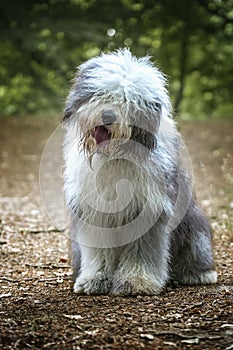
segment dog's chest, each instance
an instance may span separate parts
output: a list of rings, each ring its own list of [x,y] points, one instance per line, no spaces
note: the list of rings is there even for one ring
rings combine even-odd
[[[127,224],[136,218],[148,203],[155,211],[157,208],[156,198],[158,199],[159,190],[155,180],[148,173],[143,167],[130,161],[122,159],[116,159],[112,160],[108,160],[103,163],[93,162],[93,167],[86,167],[82,172],[81,180],[79,185],[80,195],[80,204],[82,214],[90,224],[105,227],[116,227]]]

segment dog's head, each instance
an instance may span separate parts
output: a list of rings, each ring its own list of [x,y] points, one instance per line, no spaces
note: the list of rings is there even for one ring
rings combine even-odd
[[[149,57],[135,58],[128,49],[124,49],[108,54],[103,54],[84,63],[79,68],[73,86],[68,96],[63,118],[63,122],[77,128],[81,147],[89,154],[96,152],[106,152],[111,149],[117,148],[121,145],[125,150],[128,140],[136,141],[151,150],[155,148],[156,144],[156,134],[160,123],[160,119],[169,116],[171,111],[171,107],[166,88],[166,80],[163,74],[150,62]]]

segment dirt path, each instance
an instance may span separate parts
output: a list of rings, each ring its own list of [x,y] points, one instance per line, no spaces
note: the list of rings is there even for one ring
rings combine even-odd
[[[219,279],[217,286],[185,287],[176,286],[167,288],[160,296],[152,297],[141,296],[128,298],[104,296],[93,297],[76,295],[72,292],[71,271],[69,264],[67,232],[56,232],[55,223],[62,231],[68,224],[61,201],[51,199],[51,207],[47,208],[50,214],[54,216],[51,224],[41,204],[38,170],[42,151],[49,136],[57,124],[56,120],[47,121],[43,118],[1,120],[0,137],[1,174],[0,181],[0,247],[1,251],[0,276],[0,349],[170,349],[233,349],[233,225],[232,220],[233,200],[232,196],[233,184],[233,163],[232,159],[233,139],[233,121],[183,123],[181,128],[192,157],[195,177],[195,185],[199,200],[209,216],[215,232],[215,255]],[[51,146],[44,161],[44,179],[48,178],[48,183],[58,181],[54,172],[57,168],[59,150]],[[48,198],[54,197],[48,184]]]

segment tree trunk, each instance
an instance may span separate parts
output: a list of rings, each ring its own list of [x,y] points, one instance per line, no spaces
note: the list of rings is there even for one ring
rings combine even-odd
[[[186,15],[184,21],[184,25],[183,30],[181,36],[180,55],[179,66],[179,84],[180,84],[175,101],[175,105],[174,107],[177,114],[178,114],[180,110],[180,106],[183,98],[185,86],[185,80],[187,72],[188,53],[189,49],[189,37],[190,33],[189,18],[189,8],[187,8]]]

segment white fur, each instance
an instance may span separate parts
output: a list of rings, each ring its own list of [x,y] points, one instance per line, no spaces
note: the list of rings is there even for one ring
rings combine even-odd
[[[91,59],[79,67],[80,74],[90,66],[93,64],[98,65],[98,69],[94,69],[90,72],[88,77],[89,81],[89,87],[91,86],[97,95],[104,91],[105,93],[105,98],[112,95],[114,101],[122,101],[122,99],[138,104],[138,101],[142,102],[142,96],[145,101],[152,102],[161,102],[163,111],[161,115],[166,116],[171,115],[171,106],[165,86],[166,82],[165,76],[150,62],[150,56],[138,59],[134,58],[128,49],[123,50],[119,50],[111,54],[103,54],[96,58]]]
[[[208,270],[210,271],[205,271],[199,274],[198,276],[184,275],[182,280],[180,282],[185,285],[197,285],[204,284],[202,285],[209,284],[213,284],[217,282],[217,272],[214,270]]]
[[[173,214],[174,199],[179,180],[176,176],[186,179],[186,175],[180,169],[180,136],[171,117],[171,106],[166,87],[166,78],[150,61],[148,57],[137,59],[126,49],[110,54],[103,54],[86,62],[80,66],[72,89],[68,97],[65,114],[67,120],[64,147],[65,170],[64,175],[64,189],[72,220],[73,260],[74,267],[77,272],[74,288],[75,293],[98,294],[157,294],[171,277],[169,266],[172,234],[166,230],[167,219]],[[210,235],[207,229],[193,238],[188,236],[188,229],[185,223],[181,228],[181,236],[177,235],[177,242],[172,240],[178,252],[183,237],[185,244],[190,240],[190,250],[182,261],[177,255],[174,266],[180,266],[176,276],[183,275],[179,281],[189,284],[216,282],[216,273],[212,269],[213,265],[211,251]],[[102,148],[97,145],[94,137],[95,127],[101,125],[103,112],[110,110],[116,115],[116,122],[105,127],[112,134],[108,145]],[[180,210],[182,220],[191,201],[191,190],[186,196],[180,196],[187,201],[182,203],[185,211]],[[149,148],[149,133],[157,139],[156,149]],[[142,142],[135,142],[131,138],[136,126]],[[192,218],[199,215],[193,203],[188,215]],[[125,144],[128,148],[126,152],[122,152]],[[186,192],[187,187],[181,190]],[[193,269],[191,274],[186,273]]]
[[[91,225],[84,225],[83,221],[79,221],[76,225],[77,233],[79,232],[77,239],[80,243],[92,246],[107,247],[117,246],[131,242],[137,238],[141,237],[157,220],[163,209],[169,215],[172,211],[172,206],[165,192],[164,184],[158,181],[158,176],[159,168],[167,168],[172,167],[173,158],[166,149],[168,144],[173,141],[171,129],[175,126],[170,121],[166,123],[168,128],[161,129],[160,133],[164,132],[164,142],[161,135],[161,141],[159,145],[161,152],[159,158],[155,157],[151,157],[151,153],[142,146],[138,149],[142,151],[142,155],[137,154],[138,160],[132,154],[121,155],[120,159],[116,156],[111,157],[101,154],[95,154],[91,165],[83,152],[78,152],[78,145],[77,134],[72,128],[68,130],[64,149],[66,164],[64,174],[64,187],[68,205],[79,203],[80,207],[85,207],[85,218],[90,217]],[[126,215],[130,215],[129,211],[136,207],[141,201],[145,211],[129,225],[123,225]],[[105,215],[103,216],[98,212],[109,213],[118,213],[118,228],[112,229],[104,229],[108,223],[109,217]],[[97,179],[98,173],[103,170],[103,176]],[[131,207],[124,210],[129,202]],[[146,197],[146,201],[142,202],[143,197]],[[165,124],[164,120],[161,124]]]

